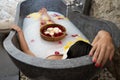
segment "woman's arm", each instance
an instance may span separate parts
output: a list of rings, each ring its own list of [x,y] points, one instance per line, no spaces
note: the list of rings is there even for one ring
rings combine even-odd
[[[17,31],[19,39],[21,50],[22,48],[22,51],[32,56],[35,56],[30,50],[24,37],[24,36],[23,32],[19,26],[15,25],[11,26],[11,28]]]

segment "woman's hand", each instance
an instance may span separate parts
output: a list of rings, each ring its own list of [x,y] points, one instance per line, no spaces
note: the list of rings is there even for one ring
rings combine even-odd
[[[105,63],[106,63],[108,59],[111,60],[112,60],[112,56],[113,58],[115,48],[113,43],[111,35],[107,32],[103,30],[99,31],[92,43],[93,48],[91,50],[89,54],[91,56],[93,56],[92,60],[95,64],[96,67],[103,67]]]
[[[22,31],[20,27],[16,25],[13,25],[9,28],[16,30],[14,31],[21,32]]]

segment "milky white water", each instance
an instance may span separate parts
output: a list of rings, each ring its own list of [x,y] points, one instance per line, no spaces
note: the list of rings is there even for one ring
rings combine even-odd
[[[28,45],[31,51],[38,57],[45,58],[51,55],[55,54],[55,52],[59,52],[61,54],[66,54],[66,53],[72,44],[73,44],[77,41],[79,40],[83,40],[88,42],[85,37],[71,22],[66,18],[62,15],[58,13],[54,12],[50,12],[50,10],[48,13],[52,19],[55,23],[63,25],[66,28],[67,32],[67,36],[63,39],[59,41],[52,42],[48,41],[45,40],[40,37],[40,19],[36,17],[38,17],[37,15],[39,14],[36,14],[36,16],[31,15],[30,18],[26,18],[24,19],[23,28],[24,35]],[[63,19],[58,19],[61,18]],[[56,15],[58,16],[55,16]]]

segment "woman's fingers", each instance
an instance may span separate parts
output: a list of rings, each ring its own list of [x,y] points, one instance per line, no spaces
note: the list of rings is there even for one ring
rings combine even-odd
[[[89,53],[89,56],[93,56],[95,51],[97,48],[97,46],[93,46]]]
[[[89,51],[89,56],[93,56],[94,53],[97,47],[96,45],[95,47],[95,45],[99,39],[98,36],[96,36],[91,45],[93,46],[90,52]]]
[[[108,60],[110,55],[109,53],[111,52],[107,50],[103,58],[101,65],[102,68]]]
[[[114,48],[111,52],[109,59],[111,61],[114,55],[114,50],[115,52]]]
[[[93,57],[92,61],[94,62],[96,67],[103,67],[107,61],[108,59],[112,59],[112,58],[114,54],[114,47],[111,46],[113,45],[109,45],[109,46],[105,44],[103,44],[99,42],[99,45],[96,46],[95,44],[92,51],[93,53]],[[97,43],[96,42],[96,44],[97,44]]]
[[[13,25],[9,27],[12,29],[16,29],[15,25]]]
[[[112,45],[111,50],[112,50],[110,56],[109,57],[110,62],[111,61],[114,55],[115,49],[114,45]]]
[[[96,36],[91,45],[93,45],[98,42],[99,38],[100,37]]]
[[[97,62],[95,64],[96,67],[100,67],[102,64],[102,62],[104,58],[106,51],[106,47],[100,47],[100,52],[97,54],[99,54],[97,60]]]
[[[100,47],[99,46],[97,47],[96,45],[96,49],[95,49],[92,61],[96,63],[98,56],[100,52]]]
[[[16,25],[13,25],[9,28],[16,30],[17,32],[21,31],[21,28],[20,27]]]

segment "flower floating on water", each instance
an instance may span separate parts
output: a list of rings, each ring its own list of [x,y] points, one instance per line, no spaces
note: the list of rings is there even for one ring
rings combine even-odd
[[[31,42],[32,43],[36,40],[32,39]]]
[[[43,33],[47,35],[47,34],[51,36],[55,36],[56,37],[61,35],[62,31],[62,30],[57,27],[49,27],[51,28],[47,28],[47,30]]]

